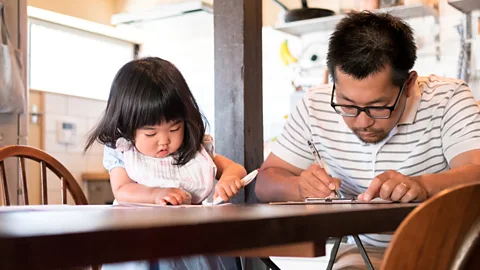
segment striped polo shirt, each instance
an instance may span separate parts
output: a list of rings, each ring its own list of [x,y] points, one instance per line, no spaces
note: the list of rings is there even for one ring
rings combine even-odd
[[[449,161],[460,153],[475,149],[480,149],[480,109],[467,84],[463,81],[439,77],[432,75],[428,77],[419,77],[415,86],[415,95],[408,98],[405,110],[397,126],[392,129],[387,138],[376,144],[363,143],[348,127],[341,116],[336,113],[330,105],[332,86],[327,85],[308,91],[291,114],[281,135],[273,146],[272,153],[289,163],[301,169],[306,169],[315,161],[306,141],[313,141],[333,176],[342,180],[341,191],[345,196],[358,195],[366,190],[374,177],[388,170],[394,170],[408,176],[438,173],[449,169]],[[360,236],[365,243],[377,246],[387,246],[391,238],[389,234],[371,234]]]

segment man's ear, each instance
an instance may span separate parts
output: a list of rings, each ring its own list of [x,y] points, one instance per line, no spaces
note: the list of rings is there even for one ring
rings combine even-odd
[[[407,98],[415,95],[415,86],[418,76],[417,72],[416,71],[412,71],[409,73],[409,77],[407,81],[405,87],[408,88],[404,90],[406,90]]]

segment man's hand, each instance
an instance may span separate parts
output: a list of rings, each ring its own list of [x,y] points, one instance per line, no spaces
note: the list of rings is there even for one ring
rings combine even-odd
[[[375,177],[366,191],[358,196],[358,200],[369,201],[377,197],[379,197],[385,200],[408,202],[414,201],[418,202],[426,200],[428,196],[426,191],[414,177],[409,177],[393,170],[389,170]]]
[[[302,198],[312,197],[323,198],[330,196],[334,196],[333,190],[340,187],[341,183],[341,179],[330,177],[318,164],[312,164],[308,169],[304,171],[300,174],[299,187],[299,193]]]

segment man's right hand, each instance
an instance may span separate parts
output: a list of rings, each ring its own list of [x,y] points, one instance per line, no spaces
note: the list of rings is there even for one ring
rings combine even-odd
[[[330,196],[334,196],[333,190],[340,187],[341,183],[341,180],[337,178],[333,178],[328,175],[324,169],[317,164],[312,164],[308,169],[304,171],[300,174],[299,187],[299,195],[304,199],[308,197],[323,198]]]

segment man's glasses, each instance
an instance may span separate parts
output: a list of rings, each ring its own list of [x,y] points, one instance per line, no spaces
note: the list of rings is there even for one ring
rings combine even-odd
[[[403,92],[405,87],[405,83],[404,83],[396,99],[394,104],[391,106],[371,106],[361,107],[354,105],[347,105],[337,104],[333,102],[334,97],[335,85],[334,83],[331,96],[331,105],[335,112],[342,116],[351,117],[357,117],[361,112],[365,112],[368,116],[374,119],[388,119],[391,115],[395,108],[398,102],[399,98]]]

